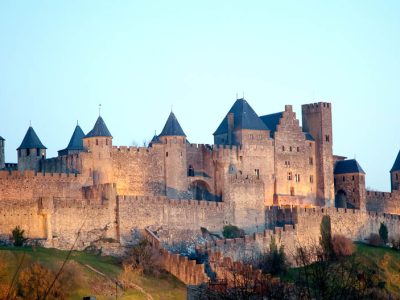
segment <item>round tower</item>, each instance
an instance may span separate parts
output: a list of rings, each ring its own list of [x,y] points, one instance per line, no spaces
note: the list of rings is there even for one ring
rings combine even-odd
[[[398,154],[392,169],[390,170],[391,178],[391,187],[392,191],[399,190],[400,190],[400,150]]]
[[[46,147],[42,143],[33,128],[30,126],[27,131],[23,140],[21,144],[17,149],[18,155],[18,170],[23,171],[28,170],[41,171],[42,167],[42,163],[46,158]]]
[[[165,125],[164,128],[159,136],[161,143],[164,144],[164,164],[166,188],[166,195],[170,198],[174,199],[185,198],[188,194],[187,166],[186,151],[186,136],[173,112],[171,112]]]
[[[0,136],[0,170],[4,168],[5,166],[5,157],[4,153],[5,145],[5,139]]]
[[[112,146],[112,136],[101,116],[99,116],[93,128],[83,139],[83,146],[86,151],[86,154],[83,159],[82,164],[82,173],[92,178],[93,180],[93,184],[111,183],[113,178],[111,154]]]

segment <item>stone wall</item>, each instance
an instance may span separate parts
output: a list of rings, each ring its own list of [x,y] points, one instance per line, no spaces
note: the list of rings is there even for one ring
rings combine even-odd
[[[395,214],[400,214],[400,190],[393,190],[392,193],[375,191],[366,191],[366,206],[368,211],[375,212],[383,213],[383,212]]]

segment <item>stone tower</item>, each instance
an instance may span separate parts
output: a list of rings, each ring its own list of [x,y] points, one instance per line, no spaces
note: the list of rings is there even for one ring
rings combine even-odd
[[[390,170],[391,178],[391,187],[392,191],[396,191],[394,190],[400,191],[400,150],[398,154],[392,169]]]
[[[93,128],[83,139],[83,146],[86,151],[82,163],[82,172],[93,179],[93,184],[102,184],[112,182],[113,177],[111,153],[112,147],[112,136],[101,116],[99,116]]]
[[[18,155],[18,170],[22,171],[26,170],[30,170],[41,171],[42,166],[42,162],[46,159],[46,147],[42,143],[33,128],[30,126],[27,131],[23,140],[21,144],[17,149]]]
[[[366,198],[365,177],[365,173],[361,167],[355,159],[337,161],[335,167],[334,171],[335,191],[336,196],[335,199],[335,207],[342,208],[348,208],[366,210]]]
[[[187,167],[186,156],[186,136],[173,112],[171,112],[163,129],[159,137],[162,144],[164,144],[164,167],[166,187],[166,193],[168,197],[174,199],[185,198],[188,193]]]
[[[332,132],[332,124],[331,103],[320,102],[318,103],[302,105],[302,122],[303,130],[310,133],[315,140],[316,146],[316,163],[317,171],[316,169],[317,179],[317,197],[321,205],[325,205],[329,206],[333,205],[334,193],[333,157],[332,150],[333,139]]]
[[[5,156],[4,152],[5,146],[5,139],[0,136],[0,170],[4,168],[5,166]]]

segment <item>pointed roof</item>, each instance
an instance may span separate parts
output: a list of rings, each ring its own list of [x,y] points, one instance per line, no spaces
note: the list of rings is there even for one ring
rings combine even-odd
[[[260,118],[265,125],[270,129],[270,134],[272,138],[277,129],[277,125],[278,125],[281,118],[282,118],[283,112],[279,112],[277,113],[261,116],[260,117]]]
[[[161,133],[159,136],[159,137],[164,136],[186,136],[179,123],[176,117],[173,112],[171,112]]]
[[[336,162],[334,170],[334,174],[340,174],[355,173],[359,173],[366,174],[358,163],[356,159],[348,159],[350,160],[346,160],[338,161]]]
[[[79,125],[76,125],[75,129],[68,145],[64,150],[83,150],[83,140],[82,140],[85,136],[84,132],[83,131]]]
[[[36,148],[43,149],[47,149],[42,143],[34,130],[31,126],[30,126],[27,131],[23,140],[21,144],[17,149],[17,150],[24,149],[29,149]]]
[[[85,137],[85,138],[96,137],[112,137],[111,133],[109,131],[104,121],[101,116],[99,116],[93,128]]]
[[[233,114],[234,123],[233,126],[233,130],[249,129],[252,130],[270,130],[261,120],[256,113],[244,98],[240,98],[242,99],[237,99],[217,129],[214,133],[214,135],[224,134],[228,132],[228,115]]]
[[[5,139],[4,138],[0,136],[0,140],[4,141]]]
[[[390,172],[399,171],[400,171],[400,150],[399,152],[396,159],[394,164],[391,170],[390,171]]]

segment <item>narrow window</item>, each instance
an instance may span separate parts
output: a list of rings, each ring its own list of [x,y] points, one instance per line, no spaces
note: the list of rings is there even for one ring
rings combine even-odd
[[[313,183],[314,179],[313,181],[313,175],[310,175],[310,183]]]
[[[326,142],[330,142],[330,138],[329,135],[325,135],[325,138]]]
[[[292,180],[292,173],[290,172],[288,172],[288,177],[287,175],[288,180]]]
[[[285,151],[285,147],[283,145],[282,147],[282,151]]]
[[[36,150],[36,156],[40,156],[40,150],[38,147]]]
[[[98,139],[96,139],[96,145],[98,145]]]
[[[313,159],[311,156],[309,159],[309,164],[312,165],[313,165]]]
[[[108,139],[106,139],[106,145],[108,145]]]
[[[291,187],[290,190],[290,195],[293,196],[295,195],[295,192],[294,187]]]
[[[399,178],[398,174],[396,174],[396,180],[400,179]]]
[[[258,180],[259,178],[259,169],[255,169],[254,171],[255,173],[256,178],[257,177]]]
[[[189,165],[188,174],[189,177],[194,177],[194,169],[192,165]]]
[[[298,146],[297,148],[297,152],[300,152],[300,148]]]
[[[352,179],[353,182],[355,180],[355,176],[353,174]]]
[[[343,183],[345,180],[345,176],[343,176],[342,179]]]
[[[292,152],[292,147],[290,145],[289,151]]]
[[[166,152],[166,157],[168,157],[168,152]]]
[[[28,150],[26,152],[28,157],[30,154],[30,149],[26,149]]]

